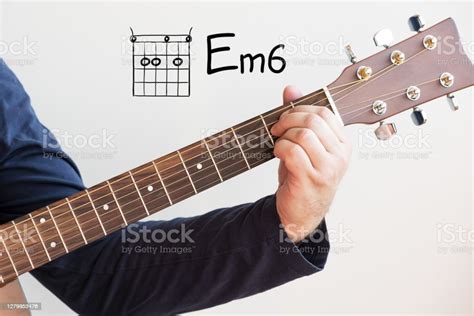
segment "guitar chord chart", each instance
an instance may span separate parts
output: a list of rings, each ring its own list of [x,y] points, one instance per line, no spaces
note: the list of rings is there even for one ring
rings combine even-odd
[[[135,35],[130,27],[132,33],[130,40],[132,44],[132,74],[133,78],[132,93],[133,96],[153,97],[190,97],[190,44],[192,40],[191,33],[192,27],[188,34],[145,34]]]

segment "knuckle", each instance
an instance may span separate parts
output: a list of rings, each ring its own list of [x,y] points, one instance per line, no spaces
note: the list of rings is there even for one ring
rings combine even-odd
[[[312,129],[320,123],[321,118],[317,115],[312,113],[308,113],[305,118],[304,121],[304,126],[308,128]]]
[[[291,144],[288,149],[287,155],[289,159],[294,160],[298,158],[300,153],[299,148],[299,146],[295,144]]]
[[[308,139],[312,137],[312,131],[306,128],[305,128],[298,130],[296,133],[296,141],[300,143],[304,143],[308,141]]]

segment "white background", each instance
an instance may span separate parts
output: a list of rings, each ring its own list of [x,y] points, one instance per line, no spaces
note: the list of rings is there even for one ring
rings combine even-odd
[[[362,58],[380,50],[373,45],[371,37],[379,28],[391,28],[397,41],[410,36],[406,18],[419,12],[430,25],[450,16],[454,17],[472,60],[472,3],[437,2],[357,3],[330,2],[324,3],[269,2],[211,3],[200,2],[142,3],[131,1],[118,3],[44,3],[4,2],[1,17],[2,43],[34,43],[30,50],[3,53],[3,57],[21,79],[41,120],[61,138],[69,133],[77,143],[63,141],[64,149],[75,157],[87,185],[92,185],[173,150],[281,104],[281,91],[286,84],[294,84],[307,94],[333,81],[348,63],[341,46],[350,41],[357,55]],[[333,252],[324,271],[258,295],[204,311],[208,313],[371,313],[454,314],[471,315],[473,308],[473,242],[458,238],[444,243],[439,240],[440,227],[472,231],[472,90],[456,93],[462,109],[452,114],[444,97],[423,106],[429,116],[429,122],[421,128],[413,126],[407,112],[395,117],[401,137],[386,148],[372,144],[371,126],[351,126],[346,129],[354,144],[352,163],[328,217],[328,224],[333,237]],[[193,25],[192,95],[188,98],[132,98],[131,91],[129,25],[138,33],[186,33]],[[212,209],[255,200],[276,190],[276,160],[177,205],[153,217],[159,219],[200,214]],[[208,76],[206,72],[206,35],[233,31],[237,37],[227,41],[233,50],[218,62],[237,65],[240,53],[268,53],[277,43],[286,43],[287,68],[282,74],[226,72]],[[42,302],[42,310],[37,315],[67,314],[72,312],[30,276],[20,277],[29,302]],[[103,134],[113,135],[112,143],[100,148],[81,145],[80,138]],[[308,43],[305,49],[294,45],[302,39]],[[383,155],[397,154],[405,156],[391,159]]]

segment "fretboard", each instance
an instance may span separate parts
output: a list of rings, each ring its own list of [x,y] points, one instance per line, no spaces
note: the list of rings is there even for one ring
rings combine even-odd
[[[291,103],[283,105],[246,121],[119,175],[115,177],[0,226],[0,287],[24,273],[39,267],[63,255],[99,239],[128,225],[155,213],[272,159],[275,139],[270,133],[270,129],[278,120],[281,114],[296,104],[312,104],[327,107],[326,96],[323,90],[318,90]]]

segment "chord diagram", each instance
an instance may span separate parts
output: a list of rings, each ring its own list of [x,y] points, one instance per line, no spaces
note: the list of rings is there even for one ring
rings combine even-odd
[[[132,45],[132,74],[133,78],[132,95],[135,96],[158,97],[186,97],[190,96],[190,44],[192,40],[191,33],[192,27],[188,34],[146,34],[136,35],[131,28],[132,34],[130,38]]]

